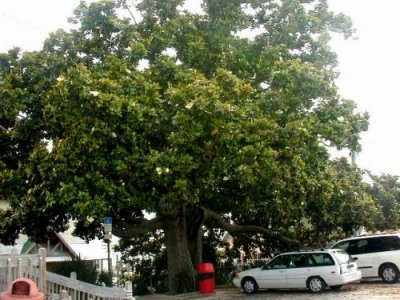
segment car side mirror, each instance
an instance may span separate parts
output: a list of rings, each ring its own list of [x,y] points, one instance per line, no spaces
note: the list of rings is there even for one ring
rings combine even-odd
[[[358,257],[352,257],[351,255],[350,260],[350,262],[353,262],[358,260]]]

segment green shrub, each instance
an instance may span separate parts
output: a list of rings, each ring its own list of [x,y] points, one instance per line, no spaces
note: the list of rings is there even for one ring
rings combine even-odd
[[[49,266],[48,269],[49,271],[63,276],[70,277],[71,272],[76,272],[77,276],[77,280],[93,284],[100,285],[105,284],[110,287],[112,282],[108,273],[98,269],[92,262],[83,260],[79,257],[77,257]]]

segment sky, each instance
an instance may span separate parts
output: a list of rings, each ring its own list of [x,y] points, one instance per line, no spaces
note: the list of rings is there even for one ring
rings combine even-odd
[[[398,158],[400,151],[400,138],[396,135],[400,127],[400,77],[398,73],[400,69],[400,36],[398,32],[400,25],[398,14],[400,10],[400,0],[329,0],[330,7],[335,11],[344,13],[352,18],[353,24],[357,31],[355,39],[344,40],[340,37],[336,37],[331,41],[331,46],[338,55],[340,76],[337,82],[341,96],[345,98],[354,100],[361,112],[367,111],[370,115],[370,126],[368,132],[362,135],[362,150],[356,161],[359,167],[370,170],[375,175],[387,174],[400,175],[400,163]],[[0,11],[0,52],[4,52],[15,46],[19,46],[26,51],[39,50],[48,34],[60,28],[68,28],[67,18],[72,16],[73,9],[79,4],[80,0],[1,0]]]
[[[370,126],[368,132],[363,134],[362,145],[363,149],[357,160],[357,164],[362,168],[368,169],[377,175],[384,173],[395,175],[400,175],[400,164],[399,160],[400,148],[400,140],[397,134],[400,127],[400,86],[398,73],[400,69],[400,36],[398,32],[400,21],[398,14],[400,10],[400,0],[330,0],[331,8],[337,11],[341,11],[350,16],[357,31],[358,40],[347,40],[339,39],[333,41],[332,46],[338,54],[340,75],[338,82],[340,93],[344,98],[353,99],[358,105],[360,110],[370,112]]]

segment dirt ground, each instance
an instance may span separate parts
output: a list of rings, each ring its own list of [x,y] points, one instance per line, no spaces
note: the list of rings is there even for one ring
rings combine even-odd
[[[303,300],[310,299],[333,300],[337,300],[341,299],[346,300],[357,300],[400,299],[400,284],[390,285],[374,281],[376,282],[364,282],[356,284],[345,285],[340,291],[335,291],[327,289],[325,292],[318,294],[311,294],[307,291],[268,291],[259,293],[258,295],[250,296],[251,299],[294,299]]]
[[[233,287],[217,288],[214,294],[203,295],[199,293],[192,293],[174,296],[162,295],[137,296],[136,299],[151,300],[170,300],[174,299],[179,300],[193,299],[216,300],[245,299],[249,299],[253,300],[257,299],[280,300],[286,299],[297,300],[308,300],[310,299],[327,300],[383,300],[400,299],[400,283],[394,284],[385,284],[380,281],[363,281],[360,283],[345,285],[340,291],[335,291],[328,289],[325,292],[317,294],[312,294],[306,290],[274,290],[262,291],[253,295],[246,295],[239,289]]]

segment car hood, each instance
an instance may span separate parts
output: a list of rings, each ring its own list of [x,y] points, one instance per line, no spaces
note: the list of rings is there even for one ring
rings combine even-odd
[[[242,271],[240,272],[240,276],[243,277],[247,275],[253,274],[257,272],[261,271],[261,267],[257,268],[253,268],[248,270]]]

